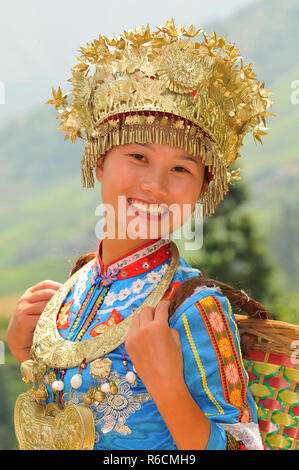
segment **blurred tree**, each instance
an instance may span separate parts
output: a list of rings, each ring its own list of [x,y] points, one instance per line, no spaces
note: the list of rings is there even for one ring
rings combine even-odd
[[[271,234],[269,241],[271,250],[274,254],[281,271],[284,275],[284,279],[282,281],[286,290],[291,294],[296,294],[297,290],[299,274],[299,255],[297,247],[298,242],[299,222],[298,216],[299,212],[297,198],[294,198],[294,201],[288,202],[282,202],[280,209],[279,207],[278,215],[271,225],[270,235]]]
[[[213,216],[205,217],[203,227],[203,247],[195,253],[182,250],[182,256],[194,267],[199,268],[203,275],[229,284],[241,290],[242,289],[271,311],[278,293],[274,284],[275,266],[271,261],[263,238],[255,224],[253,216],[242,212],[242,206],[247,200],[249,196],[249,190],[244,182],[238,182],[232,186],[222,202],[218,206]],[[192,228],[194,231],[194,222]]]
[[[282,290],[279,297],[275,301],[274,308],[273,306],[273,311],[278,313],[276,315],[280,321],[291,323],[298,325],[299,323],[299,293],[295,291],[291,292],[287,292]]]

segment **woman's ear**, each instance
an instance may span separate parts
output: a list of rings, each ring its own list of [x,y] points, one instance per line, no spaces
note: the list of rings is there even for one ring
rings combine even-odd
[[[209,185],[209,181],[205,178],[203,182],[201,190],[200,195],[199,197],[203,197],[206,192],[207,192]]]
[[[105,155],[100,155],[97,160],[97,164],[95,169],[95,173],[96,177],[99,182],[102,182],[103,170],[104,163],[104,159]]]

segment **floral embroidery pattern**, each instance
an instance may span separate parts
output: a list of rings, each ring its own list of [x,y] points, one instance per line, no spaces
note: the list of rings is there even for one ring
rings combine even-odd
[[[155,289],[156,285],[157,284],[151,284],[146,290],[139,294],[134,296],[132,296],[128,299],[126,303],[122,305],[123,306],[118,305],[118,310],[122,310],[123,311],[130,307],[133,304],[137,302],[137,301],[146,297]],[[110,308],[108,309],[101,309],[101,312],[100,312],[102,315],[110,313],[114,309]]]
[[[230,400],[231,403],[238,408],[239,406],[240,408],[242,400],[241,397],[240,390],[236,389],[234,389],[230,394],[229,396]]]
[[[223,337],[223,338],[220,339],[219,344],[219,348],[221,355],[227,358],[230,358],[232,354],[232,351],[228,339]]]
[[[142,290],[145,283],[145,281],[140,279],[139,279],[135,281],[134,281],[132,285],[132,292],[136,294],[140,293]]]
[[[92,328],[89,334],[94,337],[97,336],[102,333],[111,326],[113,326],[117,324],[123,320],[123,315],[115,309],[113,309],[112,313],[106,321],[99,324]]]
[[[118,392],[116,395],[108,394],[104,401],[97,405],[96,408],[97,412],[102,414],[101,418],[95,421],[96,426],[100,426],[102,433],[107,433],[113,430],[123,435],[130,434],[132,431],[126,422],[130,415],[134,413],[141,408],[141,403],[152,399],[151,395],[147,393],[143,393],[133,394],[132,389],[136,384],[130,384],[126,381],[125,377],[121,377],[116,371],[111,371],[111,378],[117,382]]]
[[[157,251],[162,247],[170,244],[170,240],[166,238],[160,238],[157,242],[153,243],[154,242],[149,242],[145,247],[114,263],[110,265],[108,269],[111,270],[117,268],[122,269],[127,266],[132,265],[136,261],[148,256],[153,253]],[[100,265],[99,257],[99,253],[97,252],[98,262]]]
[[[219,333],[222,333],[224,326],[221,316],[216,312],[214,311],[212,311],[209,316],[209,320],[211,324],[213,329]]]
[[[71,300],[70,302],[63,304],[62,305],[60,309],[59,313],[57,317],[57,323],[56,321],[57,327],[58,329],[62,329],[63,330],[68,328],[70,324],[70,313],[71,307],[74,301],[75,300]]]
[[[103,303],[109,307],[113,305],[117,300],[122,301],[128,298],[132,293],[137,294],[141,292],[146,283],[150,283],[153,289],[156,286],[161,279],[161,278],[165,273],[168,268],[168,264],[164,264],[160,269],[161,270],[156,270],[149,272],[146,276],[145,280],[141,279],[137,279],[132,283],[131,287],[127,287],[123,289],[117,294],[111,291],[106,296]]]
[[[151,271],[146,275],[146,279],[148,283],[158,283],[162,277],[161,274],[155,271]]]
[[[226,402],[236,407],[239,411],[238,422],[247,422],[251,421],[251,414],[246,399],[246,382],[241,362],[238,355],[231,331],[220,301],[216,296],[207,296],[194,304],[200,312],[204,322],[219,363],[219,369],[223,392]]]
[[[105,305],[110,306],[117,300],[118,296],[113,292],[109,292],[106,296],[105,301],[104,299],[104,304],[107,304]]]
[[[238,371],[235,365],[231,363],[229,363],[225,368],[225,374],[228,382],[232,384],[236,384],[238,381]]]
[[[105,286],[111,284],[112,282],[113,281],[118,279],[117,277],[118,271],[119,273],[119,268],[110,269],[110,267],[107,273],[104,273],[100,276],[102,280],[101,283],[101,284]]]
[[[124,288],[126,289],[122,289],[119,294],[118,297],[119,300],[123,300],[127,298],[130,294],[131,292],[129,288]]]

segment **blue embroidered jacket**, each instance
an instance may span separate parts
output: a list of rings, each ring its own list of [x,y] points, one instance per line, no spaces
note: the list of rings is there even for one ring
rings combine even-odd
[[[256,407],[248,386],[248,377],[242,361],[238,328],[229,302],[219,289],[203,286],[196,289],[190,297],[183,302],[168,323],[179,332],[184,362],[184,379],[193,398],[211,422],[211,432],[207,449],[225,449],[227,444],[227,431],[245,444],[247,448],[261,449],[262,445],[258,429]],[[107,266],[104,273],[101,257],[102,239],[99,243],[94,263],[82,269],[81,275],[63,302],[57,318],[57,328],[62,337],[71,341],[83,341],[101,334],[131,314],[155,288],[166,271],[170,261],[169,239],[161,238],[147,243]],[[95,449],[104,450],[158,449],[163,450],[178,449],[154,401],[138,376],[134,385],[126,381],[126,370],[135,370],[123,343],[108,355],[112,361],[111,378],[116,381],[118,388],[117,395],[108,393],[103,401],[92,406],[94,414],[96,430]],[[72,376],[77,373],[78,369],[67,369],[64,378],[64,397],[72,403],[82,403],[82,397],[93,384],[88,365],[82,373],[83,383],[79,389],[71,389],[70,382]],[[181,256],[178,267],[164,298],[171,299],[177,288],[191,277],[201,275],[200,271],[191,267]],[[53,393],[48,386],[50,393],[48,402],[53,401]],[[124,356],[127,363],[127,369],[123,364]]]

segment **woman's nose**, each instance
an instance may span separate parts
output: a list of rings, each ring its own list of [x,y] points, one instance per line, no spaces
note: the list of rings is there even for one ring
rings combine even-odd
[[[140,183],[140,189],[148,193],[152,193],[154,196],[159,197],[166,197],[168,193],[165,180],[162,175],[154,175],[152,174],[147,176],[147,178]]]

